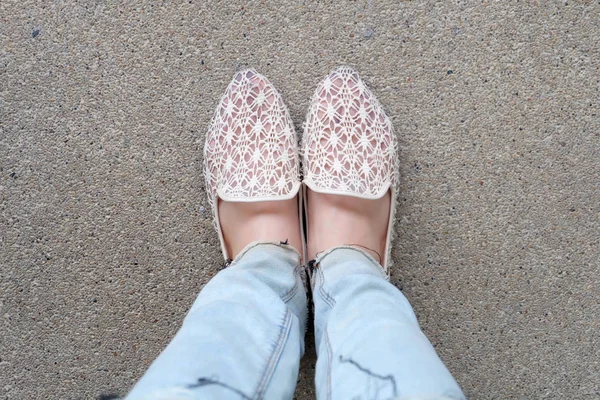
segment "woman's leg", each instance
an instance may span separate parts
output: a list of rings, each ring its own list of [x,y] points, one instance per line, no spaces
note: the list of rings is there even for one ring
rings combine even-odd
[[[173,400],[182,399],[292,399],[299,369],[299,361],[303,353],[306,316],[306,295],[300,276],[300,255],[292,246],[272,243],[254,243],[247,246],[228,267],[217,274],[202,290],[184,321],[183,325],[175,337],[129,394],[126,400],[149,399]]]
[[[238,72],[228,86],[216,109],[207,132],[204,153],[206,188],[225,258],[234,258],[230,266],[215,276],[201,292],[176,336],[130,393],[127,399],[291,399],[296,385],[300,358],[303,352],[306,315],[306,295],[299,274],[303,245],[300,232],[298,198],[300,184],[296,134],[288,111],[279,93],[267,79],[252,69]]]
[[[398,185],[398,147],[391,121],[373,94],[351,67],[339,67],[331,72],[317,87],[308,112],[303,141],[304,183],[307,187],[308,257],[316,260],[312,278],[318,360],[316,370],[317,395],[319,399],[463,399],[462,392],[421,331],[410,305],[402,293],[385,279],[389,256],[390,233],[393,227],[394,195]]]
[[[313,295],[315,307],[315,335],[317,344],[318,360],[316,368],[317,398],[322,399],[454,399],[464,399],[462,392],[450,373],[439,358],[431,344],[419,328],[415,315],[409,303],[399,290],[387,281],[380,265],[367,253],[352,247],[339,247],[318,255],[313,276],[314,282]]]

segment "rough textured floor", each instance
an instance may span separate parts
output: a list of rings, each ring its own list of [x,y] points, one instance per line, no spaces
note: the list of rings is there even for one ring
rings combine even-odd
[[[102,393],[125,394],[174,334],[200,288],[219,270],[221,256],[205,198],[201,173],[203,136],[217,100],[237,68],[251,65],[270,78],[283,94],[299,131],[313,87],[332,68],[343,63],[356,67],[390,113],[400,138],[402,181],[392,279],[412,302],[423,328],[470,399],[600,399],[600,69],[600,3],[596,1],[404,1],[384,0],[338,1],[65,1],[1,0],[0,5],[0,399],[94,399]],[[313,399],[314,346],[309,346],[296,394],[298,399]]]

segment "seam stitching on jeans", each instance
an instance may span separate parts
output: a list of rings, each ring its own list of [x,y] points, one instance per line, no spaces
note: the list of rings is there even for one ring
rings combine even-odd
[[[296,267],[294,270],[294,285],[292,289],[291,289],[285,294],[281,297],[283,302],[286,303],[296,294],[299,288],[298,281],[299,276],[298,275],[298,271]]]
[[[282,301],[285,303],[292,299],[297,292],[298,290],[298,286],[296,282],[293,288],[287,293],[283,296],[282,297]]]
[[[289,333],[292,321],[291,311],[287,308],[286,311],[280,332],[274,348],[257,387],[253,397],[256,399],[261,399],[264,395],[264,393],[281,355]]]
[[[327,384],[327,399],[331,400],[332,396],[332,390],[331,386],[332,382],[332,369],[333,353],[330,340],[329,341],[329,336],[327,331],[327,327],[325,327],[324,331],[327,351],[328,355],[328,361]]]
[[[335,304],[336,303],[332,296],[331,296],[326,292],[324,288],[325,278],[323,272],[321,268],[317,268],[318,272],[321,278],[321,281],[319,287],[319,291],[324,301],[325,301],[332,309]]]

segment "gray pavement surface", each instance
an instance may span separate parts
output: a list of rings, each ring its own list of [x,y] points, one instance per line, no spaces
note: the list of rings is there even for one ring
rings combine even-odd
[[[600,59],[600,3],[596,1],[403,1],[381,0],[333,1],[231,1],[1,0],[0,11],[0,399],[94,399],[104,392],[124,395],[173,336],[199,290],[219,270],[221,259],[217,237],[212,228],[201,175],[203,137],[214,106],[236,69],[250,65],[266,75],[282,92],[299,131],[314,86],[329,70],[340,64],[354,65],[388,110],[400,137],[402,182],[391,278],[410,300],[426,333],[470,399],[600,399]],[[296,393],[298,399],[313,399],[314,346],[309,342]]]

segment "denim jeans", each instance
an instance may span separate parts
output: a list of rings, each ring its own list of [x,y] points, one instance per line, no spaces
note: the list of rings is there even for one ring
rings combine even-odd
[[[126,400],[241,399],[292,399],[298,375],[300,359],[304,351],[304,338],[307,314],[307,300],[301,276],[300,256],[291,246],[273,243],[253,243],[246,247],[227,268],[218,273],[202,290],[176,336],[129,393]],[[411,306],[401,292],[386,280],[385,275],[378,263],[366,253],[353,247],[338,247],[319,255],[313,275],[313,298],[315,309],[315,334],[318,358],[315,379],[318,399],[465,399],[461,390],[420,329]]]

